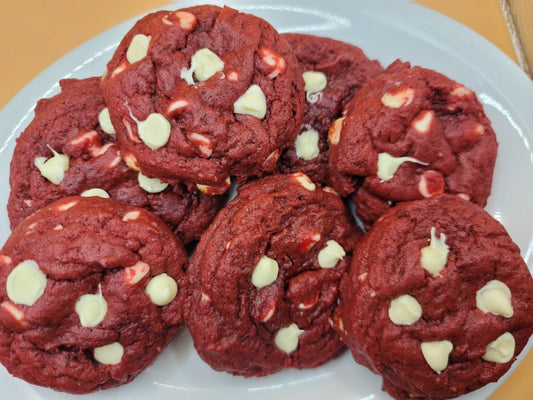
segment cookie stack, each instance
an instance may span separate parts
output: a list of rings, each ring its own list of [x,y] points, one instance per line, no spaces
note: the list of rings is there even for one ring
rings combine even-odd
[[[533,280],[518,248],[502,226],[483,210],[490,192],[497,149],[496,136],[474,92],[442,74],[398,60],[385,68],[353,45],[329,38],[296,33],[279,34],[266,20],[226,7],[205,5],[172,11],[156,11],[140,19],[122,39],[102,76],[60,81],[61,93],[37,103],[33,120],[18,139],[11,165],[8,210],[12,233],[0,253],[0,360],[11,373],[31,383],[70,393],[87,393],[127,383],[149,366],[181,327],[186,326],[202,359],[213,369],[247,377],[269,375],[286,368],[311,368],[324,364],[349,348],[356,362],[383,376],[383,389],[395,398],[449,398],[470,392],[504,375],[533,332]]]

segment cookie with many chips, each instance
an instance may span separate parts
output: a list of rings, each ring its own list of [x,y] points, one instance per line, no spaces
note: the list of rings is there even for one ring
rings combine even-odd
[[[60,199],[35,212],[16,227],[0,252],[0,360],[10,373],[31,383],[70,393],[86,393],[124,384],[132,380],[155,360],[183,322],[182,304],[186,293],[185,269],[189,260],[182,244],[160,219],[148,211],[112,199],[73,196]]]
[[[484,111],[474,92],[440,73],[428,69],[395,62],[389,67],[387,72],[368,82],[345,107],[344,116],[334,122],[329,131],[330,156],[329,161],[333,187],[342,195],[350,195],[355,203],[357,215],[368,228],[388,209],[400,202],[425,198],[442,193],[456,194],[483,207],[491,191],[492,179],[497,151],[496,136]]]
[[[480,207],[455,195],[441,194],[430,198],[399,204],[378,219],[360,243],[353,257],[349,272],[341,284],[340,303],[336,313],[335,325],[356,361],[383,377],[383,389],[397,399],[416,398],[447,399],[467,393],[500,378],[510,367],[533,333],[533,280],[519,250],[501,224]]]
[[[329,147],[327,138],[328,130],[332,122],[340,117],[344,106],[357,92],[366,81],[383,72],[383,68],[378,61],[369,59],[361,49],[351,44],[330,38],[298,33],[287,33],[282,35],[289,42],[300,64],[304,78],[306,98],[304,118],[302,127],[297,137],[282,154],[279,161],[279,169],[281,173],[305,172],[314,182],[330,185],[328,166],[328,159]]]
[[[261,18],[226,7],[203,5],[175,11],[160,11],[149,14],[138,21],[122,40],[107,67],[107,72],[103,80],[103,91],[121,145],[147,175],[168,181],[177,180],[195,184],[206,193],[223,193],[230,187],[231,178],[240,183],[250,178],[273,172],[281,150],[296,137],[302,121],[304,108],[303,80],[295,57],[290,46],[273,27]]]
[[[101,92],[99,78],[69,79],[60,81],[61,92],[53,97],[40,100],[36,106],[34,118],[17,140],[10,168],[10,192],[7,208],[12,229],[33,212],[62,197],[79,195],[111,197],[139,207],[143,207],[161,217],[185,244],[199,238],[225,200],[223,197],[203,194],[194,187],[190,189],[183,183],[168,184],[144,175],[135,163],[122,159],[123,153],[117,142],[114,128],[110,121],[108,111]]]

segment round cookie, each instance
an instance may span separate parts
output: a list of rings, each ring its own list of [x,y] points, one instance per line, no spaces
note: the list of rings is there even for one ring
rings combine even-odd
[[[338,355],[344,348],[332,326],[333,312],[337,304],[339,281],[346,271],[354,248],[362,233],[354,227],[353,219],[347,212],[341,199],[332,191],[315,185],[302,173],[288,175],[272,175],[243,185],[234,199],[221,211],[201,238],[188,270],[189,294],[186,304],[186,321],[198,353],[213,369],[243,376],[263,376],[287,368],[309,368],[317,366]]]
[[[334,122],[329,131],[330,156],[329,161],[332,177],[332,185],[342,195],[351,195],[356,207],[356,213],[367,227],[392,206],[399,202],[424,198],[445,192],[459,195],[481,206],[485,205],[491,189],[493,171],[497,150],[497,143],[495,134],[481,104],[471,90],[435,71],[395,62],[388,71],[367,83],[344,108],[345,115]]]
[[[351,44],[325,37],[294,33],[288,33],[282,35],[290,44],[300,64],[304,76],[306,98],[304,118],[301,130],[298,136],[281,155],[279,162],[279,171],[283,173],[290,173],[300,171],[306,173],[314,182],[330,185],[327,161],[329,152],[327,136],[329,127],[334,120],[340,117],[344,106],[355,94],[367,80],[383,72],[383,68],[378,61],[369,59],[362,50]]]
[[[131,169],[121,158],[122,154],[101,93],[99,78],[93,77],[80,80],[70,79],[60,81],[61,92],[52,98],[42,99],[37,103],[34,118],[17,140],[10,168],[10,193],[7,207],[11,228],[19,224],[24,218],[53,201],[63,197],[82,194],[108,196],[149,210],[161,217],[181,239],[186,244],[199,238],[223,203],[224,197],[204,194],[195,189],[190,191],[183,183],[168,185],[144,176],[134,164],[130,163]],[[84,191],[97,188],[89,193]]]
[[[164,223],[150,212],[112,199],[73,196],[61,199],[34,213],[15,228],[0,252],[0,360],[10,373],[31,383],[70,393],[86,393],[128,383],[153,362],[170,340],[173,334],[183,323],[182,305],[186,292],[185,270],[188,260],[184,248]]]
[[[518,248],[501,225],[480,207],[455,195],[443,194],[434,197],[400,204],[383,215],[371,228],[360,243],[353,257],[349,273],[341,283],[340,302],[335,318],[335,325],[357,362],[382,375],[384,389],[397,399],[414,398],[448,399],[469,392],[498,379],[507,371],[533,332],[533,280]]]
[[[108,66],[103,82],[104,93],[120,143],[146,173],[169,181],[178,180],[198,185],[201,190],[210,193],[223,193],[230,187],[231,177],[240,183],[249,178],[274,171],[281,150],[296,137],[303,118],[304,105],[303,82],[297,61],[289,45],[270,24],[260,18],[226,7],[204,5],[170,12],[162,11],[149,14],[137,22],[122,40]]]

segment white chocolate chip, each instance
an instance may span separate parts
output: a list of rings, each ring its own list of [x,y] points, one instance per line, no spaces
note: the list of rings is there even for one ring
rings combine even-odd
[[[78,135],[70,141],[71,145],[78,147],[82,149],[86,147],[90,149],[95,146],[96,146],[99,140],[99,133],[95,130],[89,130]]]
[[[24,315],[25,317],[24,311],[11,302],[6,300],[1,303],[0,306],[3,309],[17,321],[24,324]]]
[[[232,71],[226,75],[228,80],[233,82],[237,82],[239,78],[239,74],[237,72],[233,71]]]
[[[112,143],[108,143],[103,146],[99,147],[98,146],[94,146],[90,148],[90,152],[93,157],[96,157],[101,155],[108,151],[111,147],[116,146],[116,144]],[[115,157],[115,159],[109,164],[114,166],[115,167],[121,161],[119,160],[118,162],[116,161],[117,157]]]
[[[122,221],[126,222],[127,221],[132,221],[138,219],[140,215],[140,211],[139,211],[135,210],[137,211],[131,211],[127,213],[123,216]]]
[[[138,174],[138,182],[140,187],[149,193],[159,193],[163,191],[168,187],[168,183],[161,182],[160,178],[151,178],[147,177],[140,172]]]
[[[446,265],[449,251],[449,247],[446,243],[446,235],[442,233],[438,239],[436,236],[436,228],[432,226],[430,233],[430,244],[427,246],[421,249],[421,259],[420,257],[421,266],[434,276],[438,275]]]
[[[426,342],[421,343],[421,347],[422,353],[425,359],[428,364],[435,372],[439,373],[443,371],[447,367],[449,359],[449,355],[453,349],[453,344],[447,340],[442,341],[438,341]]]
[[[106,107],[99,112],[98,119],[100,126],[105,133],[110,134],[116,134],[115,128],[112,124],[110,116],[109,109]]]
[[[451,95],[455,97],[469,97],[473,94],[471,90],[462,85],[457,84],[451,92]]]
[[[422,165],[426,165],[428,164],[412,157],[394,157],[387,153],[380,153],[378,156],[378,168],[377,175],[382,181],[387,181],[393,178],[394,175],[402,164],[405,162],[410,162],[417,163]]]
[[[258,262],[255,267],[253,271],[251,279],[252,283],[255,287],[260,289],[269,285],[275,281],[278,277],[279,267],[277,261],[265,255],[263,255]]]
[[[120,73],[126,69],[128,63],[124,62],[118,66],[111,74],[111,78],[113,78]]]
[[[259,48],[258,53],[262,61],[267,67],[268,76],[271,80],[275,78],[280,74],[284,72],[286,68],[286,62],[284,58],[271,49],[263,46]]]
[[[271,152],[265,160],[264,163],[265,165],[272,161],[272,162],[276,163],[279,158],[280,154],[279,149],[275,149],[275,150]]]
[[[58,231],[64,229],[63,225],[59,224],[55,226],[54,226],[53,230]]]
[[[109,170],[110,170],[116,167],[121,163],[122,159],[119,155],[117,155],[107,164],[106,169]]]
[[[171,114],[176,111],[180,110],[188,106],[190,104],[187,100],[179,98],[172,101],[167,107],[167,114]]]
[[[304,331],[298,328],[297,323],[293,323],[286,327],[279,329],[276,334],[274,340],[275,345],[281,350],[286,353],[289,354],[296,350],[298,346],[299,337]]]
[[[176,281],[171,277],[165,273],[163,273],[152,278],[146,286],[145,291],[148,295],[153,303],[159,306],[163,306],[168,304],[173,301],[176,296],[178,291],[178,287]]]
[[[6,255],[0,255],[0,263],[6,266],[7,266],[11,265],[12,261],[11,257]]]
[[[228,189],[229,189],[231,185],[231,181],[230,177],[227,177],[225,181],[223,186],[213,186],[201,184],[196,184],[197,187],[199,191],[205,194],[211,194],[209,195],[223,193]]]
[[[211,302],[211,297],[207,294],[203,292],[201,294],[201,300],[207,302]]]
[[[137,159],[131,153],[127,152],[124,156],[123,158],[127,166],[132,170],[136,171],[140,171],[140,167],[138,165]]]
[[[74,200],[61,204],[56,207],[56,211],[65,211],[75,206],[78,202],[78,200],[75,200],[74,198]]]
[[[137,261],[137,263],[132,266],[125,268],[125,280],[127,284],[134,285],[137,283],[149,273],[150,269],[149,265],[142,261]]]
[[[498,280],[492,280],[476,292],[476,307],[486,313],[490,312],[495,315],[501,315],[507,318],[513,317],[513,309],[511,301],[511,292],[507,285]]]
[[[412,325],[420,319],[422,315],[422,309],[420,305],[417,300],[413,297],[409,295],[402,295],[392,300],[389,308],[388,313],[389,317],[394,324],[399,325]]]
[[[334,195],[338,197],[340,197],[339,193],[332,188],[328,186],[324,186],[326,187],[323,187],[323,191]]]
[[[345,117],[341,117],[334,121],[328,130],[328,140],[331,145],[338,145],[338,144],[340,140],[340,135],[342,127]]]
[[[43,294],[45,290],[47,282],[46,276],[40,269],[37,263],[33,260],[25,260],[17,265],[8,275],[6,283],[7,294],[10,300],[17,304],[32,306]]]
[[[339,243],[334,240],[328,240],[325,247],[318,253],[318,262],[321,268],[334,268],[337,264],[346,254],[343,248]]]
[[[299,172],[293,174],[294,178],[298,181],[298,183],[306,189],[310,191],[314,191],[316,188],[316,186],[306,174]]]
[[[123,124],[126,129],[127,136],[130,141],[134,143],[141,143],[141,141],[139,137],[133,132],[130,122],[125,118],[123,118]],[[135,120],[138,122],[136,119]]]
[[[245,114],[254,116],[262,120],[265,117],[267,108],[266,103],[266,98],[263,92],[259,86],[253,83],[248,89],[234,104],[234,113],[239,114]]]
[[[319,100],[319,96],[312,96],[322,91],[327,85],[327,78],[325,74],[319,71],[305,71],[303,74],[303,78],[305,83],[304,90],[306,93],[306,98],[309,103],[315,103]]]
[[[298,305],[298,309],[302,310],[306,310],[312,308],[317,304],[319,299],[319,295],[318,294],[314,294],[316,295],[312,298],[307,300],[307,301],[299,303]]]
[[[126,55],[126,57],[129,63],[132,64],[146,57],[150,43],[151,37],[141,34],[136,34],[132,39],[128,48]]]
[[[188,32],[192,31],[195,27],[197,22],[197,20],[194,14],[184,11],[177,11],[173,13],[174,18],[176,18],[180,27],[184,30]]]
[[[82,197],[93,197],[110,198],[110,195],[104,190],[100,188],[93,188],[83,191],[81,194]]]
[[[485,131],[485,129],[483,125],[478,123],[474,129],[474,133],[476,136],[480,136],[484,135]]]
[[[122,358],[124,354],[124,348],[119,342],[115,342],[110,344],[99,347],[94,348],[94,356],[95,360],[102,364],[115,365],[121,362]]]
[[[217,72],[223,71],[224,67],[224,62],[212,51],[206,48],[204,48],[197,51],[194,55],[191,60],[191,70],[193,70],[194,77],[199,81],[204,81],[208,79],[212,76]]]
[[[169,15],[164,15],[161,19],[164,24],[167,25],[172,26],[173,24],[173,22],[169,20]]]
[[[321,233],[317,232],[310,235],[305,239],[303,241],[304,246],[302,246],[302,250],[309,251],[315,244],[319,242],[321,238]]]
[[[213,147],[212,142],[208,137],[199,133],[193,132],[187,134],[187,138],[195,145],[197,146],[200,151],[202,155],[209,159],[213,151]]]
[[[412,128],[416,130],[420,134],[424,135],[430,132],[431,125],[435,117],[434,111],[429,110],[425,110],[420,112],[412,122],[411,124]]]
[[[75,309],[79,317],[81,326],[86,327],[95,327],[104,319],[108,309],[107,302],[103,296],[100,288],[99,294],[86,294],[81,296],[75,305]]]
[[[413,101],[414,97],[414,90],[410,88],[405,88],[398,92],[394,90],[389,91],[384,94],[381,99],[381,103],[385,106],[391,108],[397,108],[409,105]]]
[[[64,178],[64,174],[69,168],[69,156],[57,153],[55,150],[51,149],[53,153],[52,157],[48,159],[44,157],[37,157],[34,162],[35,165],[39,170],[42,176],[49,180],[52,184],[59,185]]]
[[[441,173],[437,171],[433,170],[426,170],[420,175],[417,186],[419,192],[423,197],[428,198],[433,196],[444,192],[444,179]]]
[[[486,361],[500,363],[506,363],[510,361],[514,356],[516,343],[514,338],[512,334],[507,332],[500,336],[495,340],[487,345],[486,349],[486,353],[481,358]]]
[[[337,327],[340,332],[344,333],[344,326],[342,318],[338,318],[337,323]]]
[[[166,145],[170,137],[171,127],[170,123],[162,114],[156,113],[151,113],[146,120],[137,122],[139,135],[140,139],[150,148],[154,150],[162,147]]]
[[[295,145],[296,155],[300,158],[307,161],[311,160],[317,157],[319,153],[319,149],[318,145],[319,139],[319,135],[317,131],[312,129],[301,132],[295,140]]]
[[[263,314],[264,315],[260,318],[260,322],[267,322],[275,313],[277,308],[275,302],[271,305],[271,306],[267,311],[267,312]]]

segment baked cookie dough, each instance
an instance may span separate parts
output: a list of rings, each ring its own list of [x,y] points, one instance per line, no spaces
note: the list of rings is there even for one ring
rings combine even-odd
[[[75,195],[111,197],[139,207],[143,207],[161,217],[185,244],[199,238],[225,200],[220,196],[213,196],[201,193],[195,187],[190,190],[182,183],[169,185],[142,173],[138,167],[128,159],[122,160],[123,153],[117,143],[115,131],[109,119],[109,112],[104,102],[100,87],[100,78],[93,77],[79,80],[71,79],[60,81],[61,92],[52,98],[41,99],[37,104],[34,118],[17,140],[10,168],[10,193],[7,208],[12,229],[33,212],[60,198]]]
[[[384,214],[372,227],[360,243],[353,257],[349,273],[341,284],[340,301],[334,324],[357,361],[383,377],[383,389],[397,399],[418,398],[447,399],[469,392],[498,379],[507,371],[533,332],[533,280],[518,248],[501,225],[480,207],[455,195],[443,194],[426,199],[402,203]]]
[[[400,202],[430,197],[444,192],[458,195],[484,207],[491,190],[492,178],[497,151],[497,143],[495,134],[481,104],[471,90],[435,71],[396,62],[391,67],[388,72],[377,77],[364,86],[345,107],[345,115],[334,122],[329,131],[330,156],[329,161],[332,177],[332,185],[342,196],[351,195],[356,207],[356,213],[367,227],[392,206]]]
[[[281,150],[294,140],[300,128],[304,110],[303,79],[296,59],[289,45],[270,24],[260,18],[226,7],[204,5],[175,11],[161,11],[149,14],[138,21],[122,40],[107,67],[107,72],[103,80],[103,92],[121,145],[146,173],[167,181],[178,180],[194,184],[207,193],[223,193],[230,187],[231,179],[240,183],[250,178],[274,171]]]
[[[0,360],[10,373],[33,384],[71,393],[87,393],[124,384],[130,381],[153,362],[170,340],[173,334],[183,323],[182,305],[186,292],[185,270],[188,260],[184,247],[160,219],[144,209],[130,206],[112,199],[73,196],[61,199],[35,212],[16,227],[0,252]]]
[[[362,233],[354,227],[353,218],[348,214],[340,197],[329,189],[322,189],[302,173],[287,175],[272,175],[243,185],[234,199],[218,214],[213,223],[203,235],[191,260],[188,276],[190,291],[186,306],[186,321],[198,353],[213,369],[243,376],[263,376],[287,368],[309,368],[317,366],[340,354],[344,347],[332,326],[333,312],[337,305],[339,281],[346,272],[352,252]]]
[[[329,128],[332,122],[340,117],[344,106],[355,94],[367,80],[383,72],[383,68],[378,61],[369,59],[360,48],[350,44],[326,37],[295,33],[287,33],[282,35],[290,44],[300,64],[304,77],[306,100],[303,124],[297,137],[282,154],[279,161],[279,171],[283,173],[304,172],[315,182],[330,185],[329,173],[327,164],[329,149],[327,137]]]

